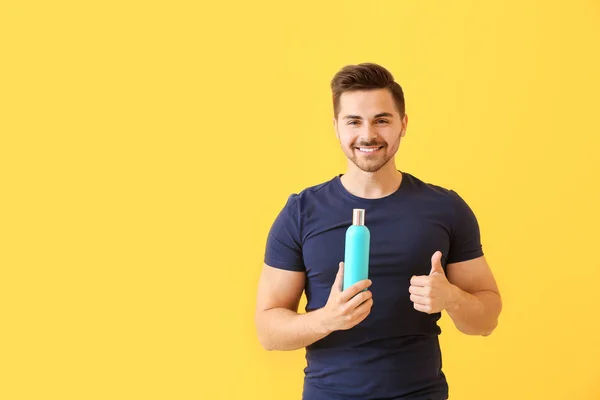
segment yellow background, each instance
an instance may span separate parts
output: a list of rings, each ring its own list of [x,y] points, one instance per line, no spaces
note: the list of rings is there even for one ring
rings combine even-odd
[[[480,221],[485,252],[501,287],[505,306],[497,331],[487,339],[460,335],[446,316],[442,319],[444,363],[453,399],[600,399],[598,320],[600,265],[598,253],[600,109],[600,4],[597,0],[543,1],[514,0],[498,2],[461,1],[165,2],[4,1],[0,5],[0,270],[0,399],[299,399],[302,383],[304,352],[263,352],[256,339],[253,322],[255,291],[268,228],[289,194],[342,173],[346,165],[332,128],[329,80],[345,64],[372,61],[388,67],[405,89],[410,126],[397,157],[398,167],[422,179],[457,190],[472,206]]]

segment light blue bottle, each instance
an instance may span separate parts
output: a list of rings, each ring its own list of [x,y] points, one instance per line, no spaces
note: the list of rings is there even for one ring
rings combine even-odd
[[[345,239],[345,254],[344,263],[343,290],[357,282],[368,278],[369,272],[370,231],[365,225],[365,209],[353,209],[352,225],[347,229]]]

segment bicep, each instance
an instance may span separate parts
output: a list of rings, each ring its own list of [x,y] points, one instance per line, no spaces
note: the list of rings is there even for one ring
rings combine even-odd
[[[463,290],[472,294],[481,291],[490,291],[499,294],[497,284],[492,272],[484,256],[482,256],[471,260],[448,264],[446,268],[446,274],[449,282]]]
[[[259,280],[257,297],[256,310],[257,313],[274,308],[285,308],[297,312],[299,304],[305,285],[305,272],[285,270],[264,264]]]

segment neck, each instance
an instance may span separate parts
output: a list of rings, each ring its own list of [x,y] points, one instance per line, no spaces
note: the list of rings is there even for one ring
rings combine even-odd
[[[358,197],[369,199],[373,199],[385,197],[395,192],[400,186],[402,179],[402,174],[397,169],[394,163],[390,162],[376,172],[366,172],[361,170],[352,163],[350,163],[346,172],[341,178],[341,182],[345,189],[352,194]]]

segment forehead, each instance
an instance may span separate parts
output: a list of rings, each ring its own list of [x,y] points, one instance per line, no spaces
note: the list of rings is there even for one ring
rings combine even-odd
[[[392,96],[388,89],[373,89],[375,90],[343,92],[340,98],[340,115],[350,114],[361,115],[373,115],[383,112],[387,112],[396,114],[398,112]]]

